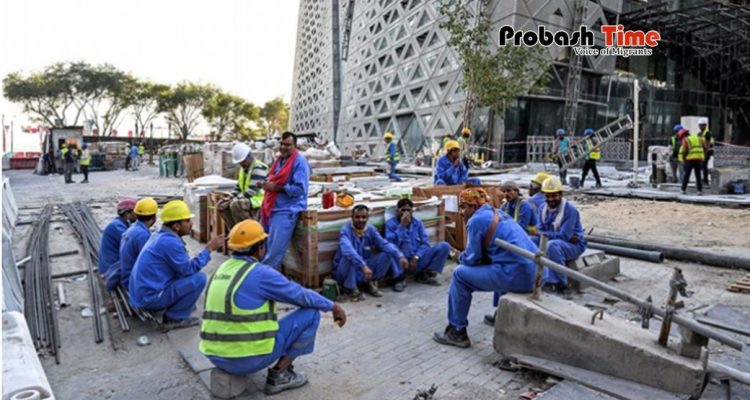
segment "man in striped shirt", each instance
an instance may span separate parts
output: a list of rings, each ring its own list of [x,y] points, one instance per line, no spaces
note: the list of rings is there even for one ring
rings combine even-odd
[[[232,155],[233,163],[240,165],[237,184],[231,196],[218,203],[218,207],[229,230],[236,224],[246,219],[253,219],[258,220],[258,214],[264,195],[264,191],[258,186],[258,182],[265,181],[268,173],[268,166],[254,158],[250,147],[243,143],[237,143],[232,150]]]

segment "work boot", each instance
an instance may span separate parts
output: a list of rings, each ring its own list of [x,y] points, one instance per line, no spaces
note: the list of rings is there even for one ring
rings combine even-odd
[[[604,186],[600,183],[597,183],[595,186],[595,188],[601,188]]]
[[[345,296],[349,297],[350,301],[353,302],[358,302],[362,300],[364,300],[364,296],[357,288],[353,289],[347,288],[343,288],[343,292]]]
[[[702,196],[704,194],[703,191],[698,191],[697,194],[698,196]]]
[[[400,276],[394,279],[394,284],[393,288],[395,292],[402,292],[405,290],[406,284],[405,278],[405,274],[402,273]]]
[[[487,314],[485,315],[484,316],[484,322],[486,325],[494,327],[495,325],[495,314]]]
[[[448,325],[443,333],[439,332],[434,332],[433,339],[437,342],[441,344],[450,345],[462,348],[467,348],[471,346],[470,340],[468,336],[465,328],[460,330],[456,330],[450,323]]]
[[[433,286],[440,286],[440,282],[436,279],[437,274],[433,272],[426,271],[417,274],[415,278],[416,282]]]
[[[165,315],[163,318],[163,325],[162,329],[166,331],[176,329],[189,328],[187,327],[197,326],[200,322],[200,318],[192,316],[182,320],[175,320],[170,318]]]
[[[272,368],[268,370],[266,382],[264,389],[265,395],[274,395],[286,390],[294,389],[303,386],[308,382],[304,372],[295,372],[292,365],[283,370],[275,370]]]
[[[381,292],[378,288],[374,283],[370,281],[371,282],[366,282],[364,285],[364,292],[373,297],[381,297],[383,296]]]

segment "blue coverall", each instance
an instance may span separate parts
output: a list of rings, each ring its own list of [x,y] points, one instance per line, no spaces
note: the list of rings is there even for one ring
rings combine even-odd
[[[433,184],[438,185],[455,185],[467,182],[468,178],[468,170],[463,162],[456,166],[449,159],[447,154],[439,158],[436,164],[434,177],[433,178]]]
[[[182,240],[177,234],[165,227],[151,236],[144,246],[132,270],[129,285],[130,300],[133,307],[151,310],[159,310],[166,309],[165,315],[172,320],[183,320],[189,317],[207,282],[206,274],[199,271],[211,260],[209,249],[204,249],[191,260]]]
[[[109,269],[119,263],[120,259],[119,252],[122,234],[128,229],[129,225],[127,221],[118,216],[113,219],[105,228],[101,238],[98,257],[98,267],[99,273],[103,275],[106,274]]]
[[[342,227],[339,240],[339,247],[333,259],[332,274],[335,280],[344,287],[350,289],[356,289],[358,285],[365,284],[363,268],[366,264],[372,271],[372,280],[378,280],[384,278],[390,270],[392,278],[398,278],[404,272],[397,260],[404,256],[397,248],[382,237],[374,226],[367,224],[363,237],[358,237],[350,222]],[[372,255],[374,249],[379,249],[378,255]]]
[[[543,192],[538,192],[535,194],[527,200],[530,204],[528,205],[532,206],[535,215],[538,215],[539,210],[541,209],[544,204],[546,204],[546,198]],[[537,220],[538,222],[538,218],[536,218]]]
[[[296,157],[288,180],[283,186],[283,190],[278,194],[274,208],[271,214],[268,226],[264,226],[264,230],[268,233],[266,254],[262,262],[267,265],[278,269],[291,240],[300,212],[307,210],[307,195],[310,172],[309,163],[299,152]],[[279,162],[273,173],[278,173],[285,163]]]
[[[584,237],[584,232],[580,220],[580,216],[578,211],[570,201],[565,201],[564,207],[565,207],[564,215],[559,229],[555,230],[553,224],[559,210],[552,211],[548,212],[545,219],[544,212],[547,208],[546,204],[539,210],[538,217],[539,223],[537,227],[540,235],[547,236],[549,240],[546,253],[548,258],[557,263],[565,266],[567,261],[574,260],[581,256],[586,249],[587,243]],[[567,276],[545,268],[545,282],[551,284],[567,285]],[[569,241],[573,235],[577,235],[579,242],[574,244]],[[539,235],[533,238],[535,243],[539,244]],[[558,208],[562,208],[562,203]]]
[[[403,181],[402,180],[395,170],[399,162],[395,158],[397,154],[397,150],[396,143],[392,141],[386,145],[386,151],[389,157],[385,157],[390,166],[389,178],[399,182]]]
[[[236,306],[242,309],[254,309],[259,307],[267,300],[272,300],[278,303],[286,303],[301,307],[279,320],[279,329],[276,334],[274,348],[272,354],[238,358],[228,358],[213,356],[208,356],[209,360],[218,368],[231,374],[240,375],[250,374],[265,369],[282,357],[285,356],[294,358],[312,353],[314,349],[315,338],[320,319],[319,310],[327,312],[332,310],[334,303],[314,291],[302,287],[296,283],[291,282],[278,271],[263,264],[257,264],[247,275],[236,292],[234,299]],[[232,256],[244,260],[254,262],[253,258]]]
[[[120,283],[121,287],[128,291],[129,287],[129,281],[133,267],[143,247],[151,235],[150,228],[140,221],[138,221],[127,229],[122,236],[122,240],[120,246],[120,266],[121,264]]]
[[[413,217],[410,225],[407,229],[401,225],[397,216],[387,221],[386,226],[386,239],[398,248],[409,261],[415,256],[419,257],[416,267],[416,273],[420,273],[426,270],[441,273],[443,270],[451,249],[450,245],[444,241],[438,242],[434,246],[430,246],[429,241],[429,237],[422,222],[418,219]]]
[[[465,328],[468,324],[467,317],[471,303],[473,291],[493,291],[503,294],[509,292],[530,292],[533,288],[536,265],[530,260],[503,249],[491,242],[487,253],[491,264],[483,264],[483,245],[485,236],[492,223],[494,211],[490,205],[485,204],[476,211],[469,220],[467,226],[467,247],[460,257],[460,264],[454,271],[449,293],[448,306],[448,321],[458,330]],[[535,253],[539,250],[518,224],[501,211],[500,218],[492,239],[498,238]]]
[[[520,200],[517,220],[515,215],[516,209],[516,202],[508,202],[501,208],[510,218],[514,219],[517,223],[525,232],[529,233],[529,226],[537,226],[537,218],[532,206],[526,200]],[[501,293],[495,292],[493,298],[493,306],[497,307]]]

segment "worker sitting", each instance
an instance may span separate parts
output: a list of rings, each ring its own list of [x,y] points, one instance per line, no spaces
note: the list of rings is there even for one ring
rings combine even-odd
[[[563,198],[563,190],[561,182],[555,177],[550,177],[542,184],[542,191],[546,197],[546,202],[539,211],[537,217],[539,222],[537,226],[538,232],[531,235],[544,235],[549,239],[546,252],[547,257],[557,263],[563,265],[580,257],[586,249],[587,245],[578,210],[572,203]],[[556,286],[557,290],[563,292],[567,290],[568,284],[567,275],[554,271],[545,269],[545,283]],[[535,243],[539,244],[539,236],[534,237]]]
[[[446,154],[441,157],[437,163],[433,179],[434,185],[456,185],[465,183],[468,179],[468,169],[461,159],[460,147],[458,142],[454,140],[449,140],[445,145]]]
[[[528,203],[533,209],[535,215],[537,215],[540,208],[545,204],[546,200],[544,195],[541,191],[541,187],[543,183],[546,179],[550,177],[547,173],[543,172],[538,172],[530,182]]]
[[[264,196],[264,191],[257,185],[266,179],[268,172],[268,167],[263,163],[253,157],[252,150],[249,146],[243,143],[238,143],[233,147],[232,154],[232,161],[235,165],[239,164],[238,179],[237,184],[231,196],[220,201],[217,206],[228,229],[231,229],[236,223],[250,218],[259,220],[257,213],[261,206]]]
[[[505,293],[512,292],[529,292],[533,289],[536,266],[534,262],[499,247],[493,240],[500,239],[534,253],[538,251],[536,246],[520,226],[507,215],[494,209],[489,205],[487,192],[480,188],[464,189],[459,196],[459,209],[463,217],[467,222],[467,245],[459,260],[460,265],[454,271],[449,291],[448,306],[448,319],[449,323],[443,332],[434,332],[433,339],[439,343],[461,347],[470,347],[470,340],[467,333],[468,317],[473,292],[478,291]]]
[[[447,259],[451,251],[450,245],[443,241],[430,246],[429,237],[421,221],[413,216],[413,203],[410,199],[404,198],[397,201],[397,216],[388,220],[386,224],[386,239],[400,250],[409,262],[407,271],[415,273],[417,282],[435,286],[441,285],[436,277],[444,268]]]
[[[121,271],[119,284],[124,290],[128,290],[131,273],[134,265],[143,247],[150,237],[151,233],[150,229],[155,223],[157,218],[158,206],[157,202],[151,197],[147,197],[138,201],[135,206],[134,211],[137,221],[133,224],[123,233],[119,251]],[[108,284],[108,289],[112,289]]]
[[[215,237],[209,241],[206,247],[195,258],[190,259],[181,237],[190,233],[192,226],[192,215],[186,203],[180,200],[174,200],[165,205],[161,214],[162,229],[151,236],[144,246],[132,270],[129,284],[130,302],[133,307],[154,311],[165,310],[163,319],[166,329],[179,328],[197,325],[200,320],[196,317],[189,317],[206,284],[206,275],[199,271],[211,260],[210,252],[217,250],[224,242],[223,235]]]
[[[233,375],[244,375],[257,372],[276,362],[268,371],[264,392],[269,395],[304,385],[308,380],[303,372],[295,370],[292,364],[296,358],[313,352],[316,334],[320,320],[319,311],[332,312],[334,321],[341,327],[346,323],[346,314],[343,308],[315,292],[290,281],[275,269],[259,262],[264,255],[266,234],[259,223],[250,219],[237,223],[230,232],[227,246],[234,251],[232,256],[220,266],[212,276],[207,288],[205,306],[201,328],[199,349],[220,370]],[[277,322],[276,302],[286,303],[300,307]]]
[[[344,294],[350,297],[354,302],[365,299],[358,287],[363,286],[365,292],[374,297],[382,296],[374,281],[384,278],[390,271],[394,282],[394,290],[401,293],[405,288],[405,278],[404,271],[409,265],[408,261],[398,248],[383,238],[374,226],[368,224],[369,214],[369,208],[365,205],[355,205],[352,211],[351,222],[342,227],[339,240],[339,247],[333,259],[332,274],[337,283],[344,287]],[[373,254],[375,249],[379,250],[379,254]]]
[[[98,256],[98,272],[106,277],[110,274],[112,281],[118,281],[120,273],[120,259],[119,252],[122,235],[128,228],[132,222],[135,222],[137,216],[132,212],[136,204],[136,199],[132,198],[122,198],[117,205],[117,215],[105,228],[101,237]]]

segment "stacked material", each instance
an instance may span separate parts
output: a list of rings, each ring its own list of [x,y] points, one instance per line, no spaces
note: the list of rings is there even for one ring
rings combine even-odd
[[[197,232],[203,232],[205,228],[205,217],[202,213],[201,206],[201,197],[205,204],[205,198],[209,192],[215,191],[222,192],[231,192],[236,186],[236,180],[228,179],[218,175],[210,175],[196,179],[191,183],[186,183],[183,187],[183,199],[188,205],[192,214],[197,216],[193,220],[193,230]]]

